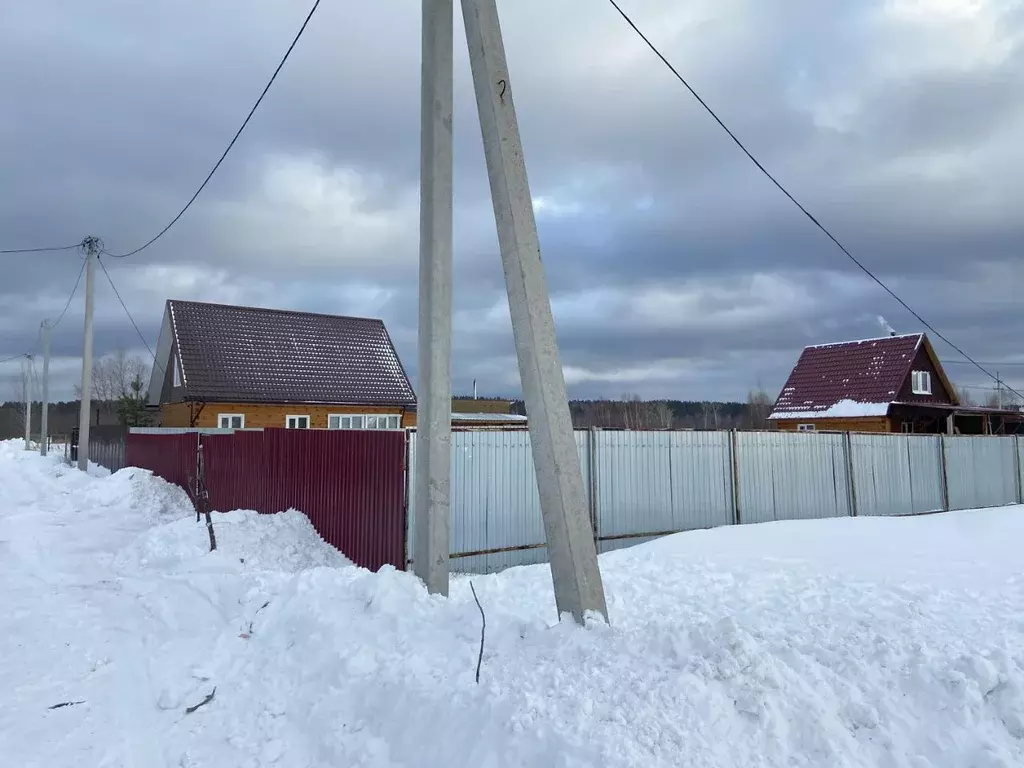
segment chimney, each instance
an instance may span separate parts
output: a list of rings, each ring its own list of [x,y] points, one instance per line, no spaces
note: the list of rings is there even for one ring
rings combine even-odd
[[[475,378],[473,381],[473,398],[474,400],[478,398],[477,391],[477,381]]]

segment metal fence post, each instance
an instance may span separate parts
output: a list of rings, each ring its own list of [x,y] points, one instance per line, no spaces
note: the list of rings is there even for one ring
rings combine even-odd
[[[851,517],[856,517],[858,513],[855,479],[855,466],[853,456],[852,438],[851,432],[847,431],[843,442],[848,476],[848,502]]]
[[[940,463],[942,479],[942,487],[944,507],[944,511],[950,511],[950,500],[947,461],[946,435],[942,434],[939,436],[940,446]]]
[[[1019,504],[1024,504],[1024,466],[1021,461],[1021,455],[1024,450],[1024,437],[1017,435],[1015,438],[1015,462],[1016,472],[1017,500]]]
[[[738,432],[734,428],[730,433],[730,452],[733,508],[734,516],[734,524],[739,525],[742,523],[741,516],[739,467],[738,456]]]

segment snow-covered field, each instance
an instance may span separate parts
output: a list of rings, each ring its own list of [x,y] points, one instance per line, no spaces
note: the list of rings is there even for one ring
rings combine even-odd
[[[1024,765],[1024,507],[904,519],[857,519],[782,523],[690,533],[601,557],[613,625],[557,624],[547,567],[530,567],[472,579],[487,613],[487,637],[479,686],[474,681],[481,622],[466,579],[456,579],[450,601],[428,597],[411,575],[389,570],[374,574],[353,567],[318,539],[303,515],[236,512],[216,517],[219,552],[212,554],[183,492],[139,470],[86,475],[24,452],[15,442],[0,444],[0,766],[225,767],[235,766],[947,766],[962,768]]]

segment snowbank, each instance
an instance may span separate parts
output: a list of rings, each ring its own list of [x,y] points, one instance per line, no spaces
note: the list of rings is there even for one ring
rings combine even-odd
[[[0,753],[10,765],[271,766],[1019,766],[1024,762],[1024,587],[1018,551],[1024,532],[1024,507],[914,518],[821,520],[747,526],[684,534],[601,557],[612,621],[582,629],[555,620],[549,572],[543,565],[472,578],[488,617],[480,685],[474,682],[481,623],[465,577],[454,580],[451,600],[428,596],[414,577],[387,568],[375,574],[351,566],[321,542],[298,512],[267,517],[239,511],[214,518],[223,551],[207,554],[205,530],[156,478],[137,472],[92,479],[0,447],[0,558],[0,591],[8,600],[0,625]],[[213,699],[191,714],[184,713],[217,689]]]

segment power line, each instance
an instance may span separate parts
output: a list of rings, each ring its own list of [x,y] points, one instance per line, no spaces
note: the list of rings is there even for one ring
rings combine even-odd
[[[50,326],[51,330],[55,329],[65,316],[71,304],[80,284],[85,267],[85,263],[83,260],[83,264],[80,270],[74,286],[60,315],[55,323]],[[0,365],[20,358],[29,357],[32,353],[26,352],[0,360]],[[39,343],[41,335],[41,326],[37,333],[35,344]],[[78,248],[80,244],[76,244],[73,248]]]
[[[994,380],[997,378],[929,323],[859,260],[813,215],[771,174],[724,122],[643,32],[638,27],[615,0],[608,0],[625,21],[706,111],[727,134],[737,146],[758,169],[780,191],[865,274],[894,299],[924,326],[982,372]],[[1022,397],[1021,393],[1011,390]]]
[[[1015,367],[1018,366],[1024,366],[1024,362],[1011,361],[1009,362],[982,362],[981,365],[996,367],[1011,366]],[[942,365],[969,365],[973,363],[967,361],[954,360],[952,361],[944,361]]]
[[[13,249],[8,249],[0,250],[0,254],[13,254],[30,253],[56,251],[62,251],[80,248],[81,242],[70,245],[35,248]]]
[[[50,326],[51,330],[55,329],[58,326],[65,316],[79,287],[83,275],[85,270],[86,264],[84,259],[74,286],[60,315],[54,324]]]
[[[253,106],[221,155],[196,191],[184,206],[167,225],[148,241],[136,249],[123,254],[114,254],[108,251],[103,252],[115,258],[126,258],[132,256],[149,247],[167,232],[185,213],[207,185],[221,165],[258,108],[301,37],[320,3],[320,0],[316,0],[278,65]]]
[[[149,345],[127,307],[102,260],[100,258],[99,264],[121,306],[143,344],[153,359],[153,365],[163,372],[163,368],[158,364],[155,354]]]

